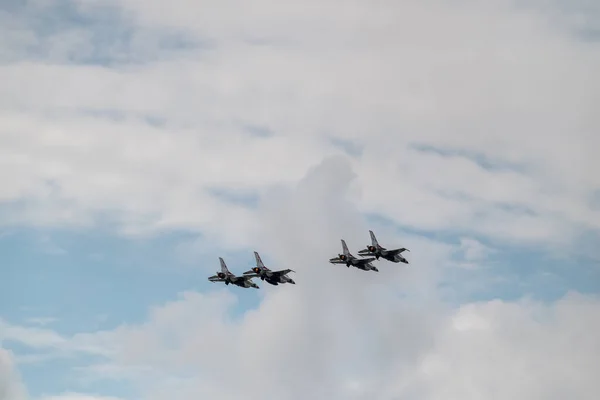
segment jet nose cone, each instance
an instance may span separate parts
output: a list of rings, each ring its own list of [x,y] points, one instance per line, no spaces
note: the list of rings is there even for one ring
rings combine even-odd
[[[295,281],[293,280],[291,280],[288,282],[295,285]]]
[[[379,272],[377,267],[373,267],[372,270],[378,272]]]

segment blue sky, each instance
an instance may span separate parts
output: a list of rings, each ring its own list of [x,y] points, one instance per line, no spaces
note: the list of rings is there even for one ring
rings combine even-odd
[[[240,273],[253,267],[253,255],[240,252],[203,254],[192,259],[180,248],[196,238],[193,234],[181,233],[134,240],[120,237],[103,230],[68,231],[64,230],[6,229],[0,240],[1,253],[6,255],[4,266],[8,279],[3,279],[1,290],[4,298],[0,311],[3,318],[10,323],[33,327],[39,326],[39,320],[51,318],[41,327],[51,329],[61,335],[69,336],[78,333],[113,329],[124,323],[129,324],[143,323],[150,308],[176,299],[178,293],[191,290],[204,292],[221,288],[207,281],[208,271],[219,271],[218,256],[223,256],[233,273]],[[25,363],[20,369],[31,395],[35,397],[50,393],[60,393],[67,387],[74,391],[101,392],[107,395],[128,396],[127,385],[116,382],[82,382],[73,375],[75,369],[90,364],[90,359],[77,357],[36,363]],[[239,305],[232,311],[239,313],[256,307],[260,299],[257,293],[237,289]],[[9,340],[4,346],[19,355],[38,354],[35,350]]]
[[[599,88],[597,42],[572,33],[593,31],[598,14],[592,9],[580,27],[571,17],[585,10],[577,2],[570,8],[496,4],[403,3],[378,7],[353,2],[344,10],[297,5],[277,6],[264,0],[250,7],[233,0],[227,3],[236,13],[217,5],[202,7],[178,0],[171,3],[100,0],[88,3],[74,0],[51,2],[4,2],[0,7],[0,71],[6,79],[0,85],[0,268],[0,376],[0,400],[101,400],[193,398],[329,399],[402,397],[427,400],[451,393],[463,399],[472,395],[457,377],[470,375],[475,393],[528,400],[565,392],[578,399],[600,394],[594,375],[598,340],[587,336],[600,326],[600,257],[600,211],[595,200],[600,192],[595,153],[600,122],[593,106]],[[408,247],[409,266],[382,263],[378,274],[328,265],[344,237],[354,253],[368,243],[368,229],[373,229],[384,247]],[[294,268],[296,284],[246,289],[209,283],[206,278],[219,270],[218,257],[223,257],[234,274],[251,269],[255,249],[270,269]],[[516,354],[529,369],[566,362],[574,375],[543,369],[520,388],[496,378],[517,371],[505,357]],[[246,391],[266,374],[272,377],[272,387]],[[498,361],[483,365],[481,351]]]

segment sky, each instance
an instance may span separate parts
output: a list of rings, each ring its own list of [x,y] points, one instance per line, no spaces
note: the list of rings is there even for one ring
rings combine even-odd
[[[600,399],[600,181],[600,112],[600,5],[593,1],[359,0],[252,1],[119,0],[4,0],[0,8],[0,400],[163,400],[178,399],[344,400]],[[239,274],[254,266],[254,250],[272,270],[292,268],[295,285],[272,286],[258,279],[259,290],[209,282],[223,256],[231,272]],[[369,243],[369,229],[386,248],[407,247],[408,265],[377,260],[378,273],[327,263],[340,252],[343,238],[354,254]]]

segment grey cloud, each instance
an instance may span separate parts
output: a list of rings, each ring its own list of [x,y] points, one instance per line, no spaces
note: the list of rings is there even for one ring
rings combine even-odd
[[[133,68],[14,63],[4,66],[0,101],[8,111],[1,116],[5,133],[2,139],[12,171],[19,173],[0,195],[27,205],[10,211],[11,222],[56,224],[94,221],[93,214],[111,212],[125,224],[125,233],[178,228],[199,230],[226,238],[227,232],[239,232],[228,245],[247,244],[253,231],[253,214],[233,206],[231,211],[202,194],[217,184],[223,191],[231,187],[260,194],[272,185],[293,185],[309,166],[329,155],[346,151],[339,144],[356,143],[354,167],[358,177],[355,200],[362,212],[380,212],[411,229],[461,231],[513,242],[568,243],[583,227],[598,229],[600,217],[586,199],[599,185],[593,164],[598,122],[593,106],[598,102],[597,58],[593,48],[566,35],[562,28],[548,25],[547,12],[527,12],[508,3],[463,2],[452,7],[433,1],[373,6],[358,2],[347,3],[342,13],[334,1],[313,10],[308,2],[289,8],[266,0],[248,9],[242,2],[228,2],[241,13],[233,15],[223,5],[202,13],[185,1],[173,1],[167,10],[131,0],[125,2],[95,1],[83,7],[83,12],[110,5],[131,16],[132,23],[141,29],[177,29],[218,38],[219,46],[209,53],[187,48],[180,56]],[[410,149],[414,142],[433,149],[451,149],[469,158],[435,156]],[[42,200],[35,199],[48,180],[54,180],[61,191],[45,193]],[[273,45],[248,45],[247,34],[273,39]],[[249,135],[248,127],[266,127],[276,135]],[[236,215],[226,228],[216,222],[229,211]],[[521,215],[519,209],[529,209],[533,215]]]
[[[252,135],[265,138],[271,137],[275,134],[272,130],[267,127],[263,126],[251,125],[247,125],[244,129],[250,133]]]

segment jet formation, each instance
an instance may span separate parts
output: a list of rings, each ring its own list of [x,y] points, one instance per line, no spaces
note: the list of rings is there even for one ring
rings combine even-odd
[[[255,256],[256,266],[250,270],[245,272],[241,276],[237,276],[230,272],[225,262],[222,257],[219,257],[221,268],[220,272],[208,278],[209,281],[214,282],[223,282],[227,285],[232,284],[246,288],[252,287],[253,288],[259,289],[259,286],[252,281],[253,278],[258,278],[272,285],[276,285],[286,283],[295,284],[295,281],[286,275],[290,272],[295,272],[294,270],[288,269],[277,271],[273,271],[266,267],[262,261],[260,255],[255,250],[254,254]]]
[[[245,288],[251,288],[259,289],[259,286],[253,282],[252,278],[259,278],[263,281],[275,286],[286,283],[295,284],[294,280],[287,275],[295,270],[288,269],[273,271],[265,266],[258,252],[254,251],[255,260],[256,266],[249,270],[238,276],[230,272],[223,258],[219,256],[221,270],[207,279],[212,282],[223,282],[227,285],[231,284]],[[373,231],[369,230],[371,240],[371,244],[366,246],[366,248],[358,251],[358,255],[364,258],[358,258],[351,254],[344,239],[341,239],[342,253],[328,261],[333,264],[345,264],[348,268],[351,266],[366,271],[379,271],[377,267],[373,265],[373,262],[382,258],[388,261],[396,263],[402,262],[408,265],[408,262],[402,253],[409,250],[405,248],[400,248],[389,250],[379,244]]]
[[[371,244],[366,246],[366,248],[358,251],[358,253],[362,258],[357,258],[352,254],[350,252],[344,239],[341,239],[342,253],[335,257],[330,259],[329,262],[333,264],[345,264],[348,268],[352,266],[362,270],[379,272],[378,268],[374,266],[372,262],[381,258],[396,263],[400,262],[408,264],[406,258],[401,255],[402,252],[410,250],[403,248],[389,250],[379,244],[373,231],[369,230],[371,240]]]

